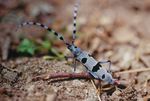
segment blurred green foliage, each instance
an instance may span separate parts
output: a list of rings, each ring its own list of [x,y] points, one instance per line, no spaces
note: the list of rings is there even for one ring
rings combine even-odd
[[[26,39],[23,39],[17,48],[17,51],[20,53],[25,54],[34,55],[36,50],[37,50],[37,48],[34,42],[30,40],[25,38]]]
[[[40,44],[35,41],[25,38],[24,37],[17,48],[17,52],[21,54],[19,55],[28,55],[32,56],[36,54],[35,53],[39,54],[37,53],[44,51],[42,50],[48,51],[49,55],[50,56],[45,56],[44,59],[52,60],[55,59],[60,60],[64,58],[64,55],[58,51],[54,48],[52,46],[52,42],[47,39],[43,40]]]

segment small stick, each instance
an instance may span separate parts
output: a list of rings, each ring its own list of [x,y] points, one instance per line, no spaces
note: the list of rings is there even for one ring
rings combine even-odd
[[[58,78],[68,78],[72,79],[77,78],[92,79],[93,79],[95,78],[91,76],[88,72],[76,73],[69,73],[62,72],[58,73],[49,73],[45,75],[43,75],[37,76],[32,79],[34,81],[41,79],[44,80]]]
[[[93,84],[94,89],[98,90],[95,85],[94,81],[92,80],[91,79],[92,86]],[[97,94],[98,96],[99,101],[101,101],[101,99],[99,95],[100,94]]]
[[[33,81],[41,80],[45,80],[59,78],[74,79],[94,79],[99,80],[101,79],[95,78],[91,75],[90,76],[89,72],[74,73],[70,73],[60,72],[58,73],[50,73],[38,76],[32,78]],[[120,84],[118,81],[113,84],[115,85],[119,85]]]
[[[121,75],[120,74],[132,73],[139,72],[143,72],[150,71],[150,68],[142,68],[140,69],[136,69],[124,71],[114,73],[117,74]]]

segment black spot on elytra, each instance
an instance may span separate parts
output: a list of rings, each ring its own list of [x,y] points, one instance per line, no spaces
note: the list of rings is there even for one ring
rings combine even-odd
[[[102,77],[103,80],[105,78],[105,74],[103,74]]]
[[[97,72],[100,68],[99,69],[100,66],[98,62],[94,67],[93,66],[92,72]]]
[[[61,35],[60,40],[64,40],[62,36]]]
[[[87,62],[87,58],[82,58],[81,62],[82,60],[82,63],[86,64],[85,63]]]

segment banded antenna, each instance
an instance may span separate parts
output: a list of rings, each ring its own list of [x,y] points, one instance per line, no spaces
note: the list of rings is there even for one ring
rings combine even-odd
[[[38,26],[47,30],[48,31],[53,33],[57,38],[61,40],[68,46],[69,44],[64,38],[62,35],[63,34],[58,33],[52,29],[45,25],[37,22],[23,22],[23,23],[19,25],[19,28],[29,25],[31,25]]]
[[[72,43],[73,45],[76,38],[76,29],[77,31],[76,25],[77,13],[79,5],[79,0],[77,0],[75,5],[74,5],[73,18],[73,30],[72,35],[73,41],[72,39]]]

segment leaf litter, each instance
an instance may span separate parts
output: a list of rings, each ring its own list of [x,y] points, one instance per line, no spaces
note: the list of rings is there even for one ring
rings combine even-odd
[[[93,86],[90,80],[82,80],[78,79],[70,80],[64,80],[60,81],[56,79],[55,81],[51,80],[46,80],[32,81],[33,77],[48,73],[66,72],[68,73],[73,72],[73,68],[64,60],[59,61],[57,60],[45,60],[41,57],[24,57],[22,58],[17,56],[18,54],[13,57],[16,52],[16,48],[20,42],[18,33],[17,33],[9,29],[14,29],[15,24],[13,19],[13,24],[7,23],[11,21],[6,15],[16,10],[17,15],[23,17],[30,20],[34,19],[41,22],[45,23],[49,25],[59,32],[64,31],[63,35],[67,38],[71,38],[70,30],[63,30],[65,25],[66,27],[72,23],[71,12],[68,12],[67,7],[72,7],[69,5],[73,5],[73,2],[67,0],[59,2],[52,0],[47,0],[40,4],[38,1],[31,1],[15,2],[18,0],[13,0],[6,3],[7,1],[1,3],[2,7],[1,14],[2,19],[0,24],[1,28],[0,40],[1,48],[1,59],[0,63],[4,66],[10,69],[10,73],[5,72],[7,75],[0,75],[0,100],[6,101],[10,100],[14,100],[49,101],[72,101],[70,100],[79,101],[95,101],[99,100],[106,101],[143,101],[141,100],[148,101],[150,98],[150,79],[149,75],[150,69],[150,44],[149,23],[150,19],[149,14],[149,0],[140,1],[136,0],[131,1],[129,0],[125,1],[115,0],[110,1],[106,0],[106,1],[103,0],[99,1],[95,0],[91,1],[92,0],[81,1],[79,15],[78,25],[79,35],[78,33],[79,38],[76,40],[76,44],[83,49],[89,52],[96,58],[99,60],[106,60],[108,59],[112,61],[112,71],[114,76],[120,79],[121,82],[126,86],[122,89],[114,88],[110,86],[102,89],[101,95],[96,94],[97,90]],[[24,36],[36,38],[34,40],[42,39],[45,34],[39,34],[44,32],[28,27],[29,30],[21,32],[22,33],[29,32]],[[62,43],[58,42],[57,40],[53,40],[54,47],[56,47],[65,53],[67,53],[65,48]],[[19,73],[23,73],[17,79],[17,81],[12,79],[18,76],[14,73],[13,75],[14,70]],[[79,65],[76,71],[80,72],[84,71],[84,66]],[[106,88],[112,88],[114,91],[110,94],[107,93],[111,90]],[[1,41],[4,39],[8,39],[8,35],[10,40]],[[51,6],[49,8],[47,5],[48,2]],[[43,54],[48,55],[47,51]],[[43,4],[47,6],[43,7]],[[8,19],[10,21],[5,21]]]

